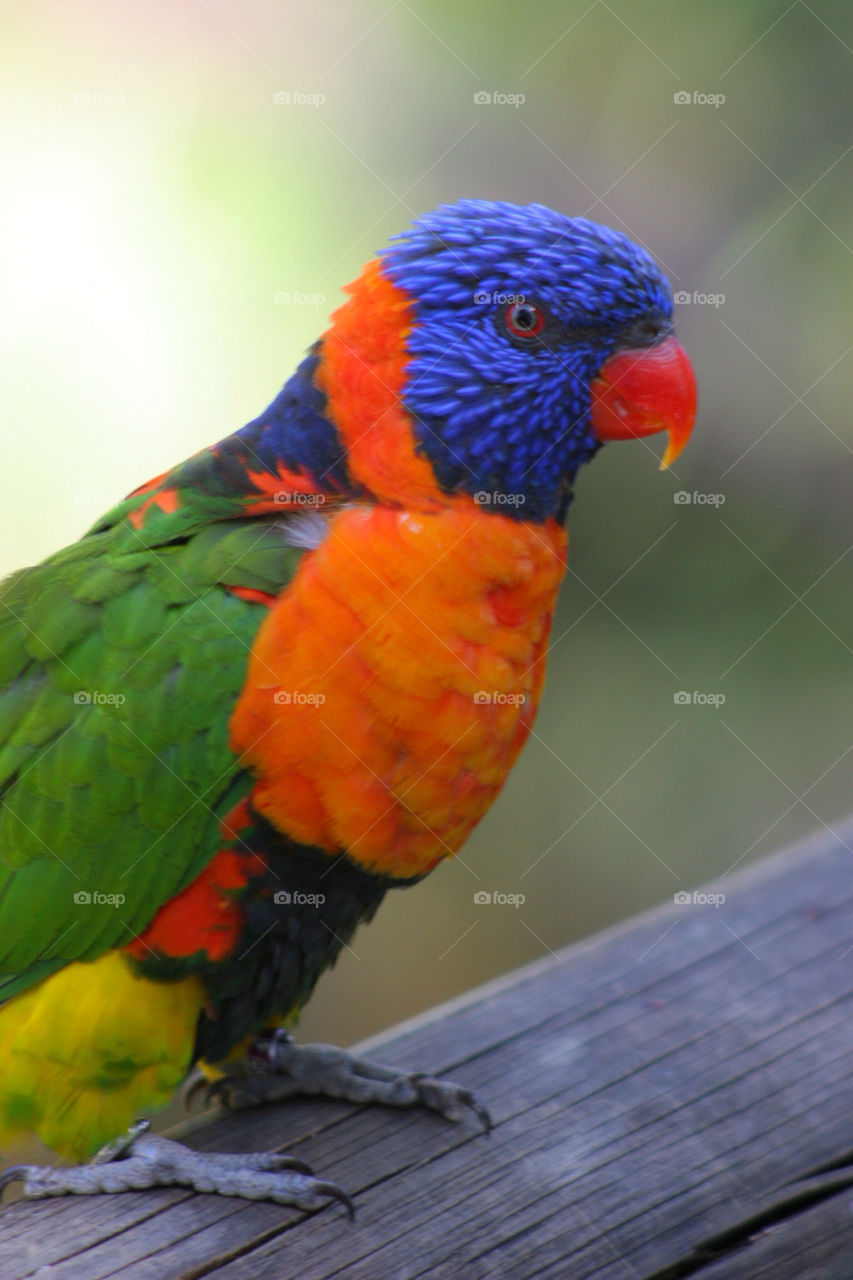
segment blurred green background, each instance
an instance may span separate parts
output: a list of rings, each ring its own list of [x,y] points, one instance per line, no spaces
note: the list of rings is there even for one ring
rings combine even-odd
[[[642,444],[609,448],[580,479],[571,519],[571,568],[556,621],[547,692],[535,733],[500,800],[460,855],[411,893],[395,893],[320,987],[302,1022],[305,1036],[348,1043],[651,904],[708,881],[724,893],[726,872],[847,812],[853,756],[853,596],[851,585],[851,301],[853,293],[853,9],[846,3],[535,1],[263,2],[35,3],[4,6],[0,22],[3,115],[0,124],[0,455],[3,573],[77,538],[122,493],[250,419],[271,399],[365,260],[416,213],[464,195],[546,204],[623,228],[653,251],[679,292],[678,329],[697,369],[701,406],[694,440],[671,473],[661,473]],[[475,905],[476,890],[525,894],[522,908]]]

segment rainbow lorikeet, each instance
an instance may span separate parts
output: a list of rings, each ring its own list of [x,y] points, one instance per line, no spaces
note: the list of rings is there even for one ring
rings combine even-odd
[[[284,1029],[360,922],[373,916],[388,888],[413,884],[459,847],[497,795],[531,728],[542,688],[551,619],[567,556],[566,518],[576,474],[605,441],[669,431],[665,465],[684,447],[696,412],[693,370],[673,335],[671,288],[647,253],[618,232],[544,208],[465,200],[419,218],[362,271],[330,325],[269,407],[248,425],[136,490],[73,545],[6,580],[0,602],[0,1148],[33,1132],[66,1159],[82,1159],[108,1144],[90,1165],[9,1170],[32,1196],[174,1184],[312,1207],[344,1193],[278,1153],[206,1157],[129,1124],[141,1111],[163,1105],[194,1065],[202,1063],[235,1105],[305,1091],[396,1105],[423,1104],[450,1118],[487,1114],[476,1096],[448,1082],[366,1063],[326,1046],[297,1046]]]

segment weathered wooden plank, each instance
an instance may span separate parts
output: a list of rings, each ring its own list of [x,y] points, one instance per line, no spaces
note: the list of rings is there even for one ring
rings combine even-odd
[[[853,1208],[850,1189],[846,1189],[827,1200],[823,1200],[798,1214],[791,1214],[756,1231],[742,1248],[725,1254],[718,1262],[707,1265],[699,1274],[702,1280],[775,1280],[778,1276],[799,1275],[805,1280],[848,1280],[853,1274]]]
[[[656,1280],[852,1276],[853,1216],[845,1171],[814,1172],[853,1149],[853,866],[853,824],[837,839],[827,834],[725,881],[723,907],[666,906],[362,1045],[384,1061],[445,1072],[486,1096],[497,1124],[488,1139],[422,1114],[354,1110],[342,1104],[312,1100],[189,1124],[185,1136],[200,1149],[245,1150],[272,1146],[297,1153],[353,1193],[359,1213],[352,1227],[339,1209],[326,1209],[311,1219],[278,1206],[195,1196],[182,1191],[10,1206],[0,1217],[0,1280],[85,1280],[258,1279],[297,1274],[301,1280],[503,1276],[585,1280]]]

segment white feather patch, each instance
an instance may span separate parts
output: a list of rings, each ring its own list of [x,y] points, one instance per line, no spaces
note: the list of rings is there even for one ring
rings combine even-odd
[[[280,522],[286,544],[295,547],[306,549],[316,549],[326,538],[328,531],[328,520],[315,508],[306,508],[295,512],[288,512]]]

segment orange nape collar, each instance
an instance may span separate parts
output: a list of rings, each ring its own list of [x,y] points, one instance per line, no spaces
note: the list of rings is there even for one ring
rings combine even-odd
[[[415,509],[430,509],[453,501],[439,489],[430,462],[417,453],[412,421],[402,402],[409,358],[406,341],[412,325],[412,305],[406,293],[383,274],[379,263],[373,260],[347,289],[349,300],[332,315],[332,325],[322,339],[322,357],[314,380],[326,396],[326,413],[336,428],[347,454],[350,474],[354,482],[382,501]]]

